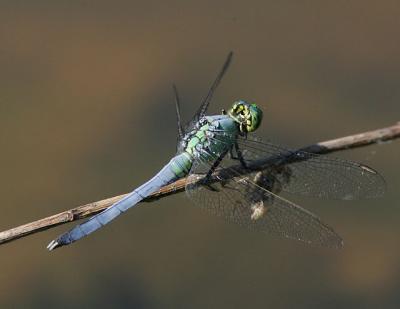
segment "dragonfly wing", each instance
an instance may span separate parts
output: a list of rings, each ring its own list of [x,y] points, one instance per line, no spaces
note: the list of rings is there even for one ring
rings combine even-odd
[[[265,183],[269,184],[270,188],[274,188],[276,193],[283,191],[291,193],[314,197],[350,200],[364,198],[375,198],[383,195],[386,189],[386,184],[384,179],[378,172],[367,166],[355,162],[299,151],[287,149],[268,142],[264,142],[260,139],[249,136],[246,138],[239,136],[237,142],[240,151],[247,166],[258,166],[262,163],[265,168],[259,172],[258,177],[263,178]],[[217,135],[213,138],[217,140],[222,140]]]
[[[181,119],[180,104],[180,99],[177,88],[175,84],[173,84],[173,89],[175,100],[176,115],[177,119],[178,135],[178,143],[183,138],[185,133],[183,127]]]
[[[234,169],[223,167],[224,161],[206,184],[204,183],[205,171],[211,167],[209,163],[200,158],[195,162],[187,182],[186,191],[189,197],[211,214],[222,217],[229,221],[253,230],[261,231],[270,234],[298,240],[311,244],[332,247],[342,247],[342,239],[328,226],[321,222],[318,217],[297,205],[280,197],[264,188],[254,173],[245,176],[241,175]]]
[[[215,91],[217,88],[222,79],[230,65],[233,56],[233,52],[231,50],[228,55],[222,67],[213,83],[210,88],[209,91],[206,96],[203,100],[200,107],[199,108],[195,115],[196,121],[197,121],[202,117],[204,116],[207,110]]]
[[[228,55],[225,61],[216,78],[210,88],[205,98],[203,99],[201,104],[192,119],[187,125],[185,128],[185,132],[187,132],[191,130],[194,126],[197,121],[205,115],[213,96],[221,81],[228,69],[232,60],[233,54],[232,50]]]
[[[283,191],[308,196],[349,200],[363,198],[375,198],[383,195],[386,188],[385,180],[378,172],[365,165],[349,161],[321,155],[313,154],[301,151],[289,150],[271,143],[265,142],[249,137],[246,139],[239,136],[238,141],[239,147],[244,149],[244,156],[250,161],[257,160],[268,155],[270,156],[269,160],[275,161],[270,168],[263,171],[266,177],[272,178],[281,186]]]

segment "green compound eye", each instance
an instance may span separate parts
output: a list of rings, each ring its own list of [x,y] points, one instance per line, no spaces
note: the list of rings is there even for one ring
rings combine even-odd
[[[260,126],[262,119],[263,114],[260,108],[254,103],[250,104],[243,100],[235,101],[228,113],[234,120],[240,124],[240,130],[244,132],[252,132],[256,130]]]
[[[247,128],[248,132],[252,132],[256,130],[260,125],[262,120],[263,115],[262,110],[254,103],[249,106],[250,116],[251,114],[250,118],[251,124],[247,126]]]

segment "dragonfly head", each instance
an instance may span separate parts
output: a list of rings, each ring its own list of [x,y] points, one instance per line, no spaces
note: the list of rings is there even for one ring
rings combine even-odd
[[[254,131],[258,128],[261,123],[263,114],[261,110],[257,105],[253,103],[252,104],[245,102],[247,101],[239,100],[235,101],[232,107],[228,112],[228,115],[239,124],[239,128],[241,132],[245,133]]]

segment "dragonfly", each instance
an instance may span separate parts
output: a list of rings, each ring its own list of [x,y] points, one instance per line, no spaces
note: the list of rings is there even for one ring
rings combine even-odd
[[[256,231],[297,240],[313,245],[339,248],[343,246],[343,240],[331,227],[323,223],[317,216],[283,197],[281,193],[286,192],[306,196],[350,200],[364,198],[373,198],[383,195],[385,188],[384,178],[375,170],[365,165],[350,161],[308,153],[300,150],[292,150],[255,137],[253,132],[260,127],[264,114],[258,105],[242,100],[235,101],[230,109],[218,115],[205,115],[214,94],[232,60],[233,53],[230,52],[212,85],[192,119],[184,126],[181,121],[180,102],[177,87],[173,85],[178,131],[177,153],[154,177],[108,208],[68,231],[49,243],[48,250],[71,244],[99,229],[161,188],[182,178],[186,178],[185,190],[188,197],[211,214]]]

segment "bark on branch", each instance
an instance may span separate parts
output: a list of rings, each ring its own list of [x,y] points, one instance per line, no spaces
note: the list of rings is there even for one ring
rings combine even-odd
[[[4,231],[0,233],[0,244],[6,243],[16,239],[66,223],[74,221],[88,217],[100,212],[114,203],[126,195],[126,194],[116,196],[80,206],[42,219]],[[361,147],[386,141],[395,139],[400,137],[400,121],[392,126],[384,128],[321,142],[302,148],[299,150],[317,154],[325,154],[343,150]],[[181,192],[185,190],[186,177],[168,185],[163,187],[158,191],[142,201],[149,202],[173,194]]]

